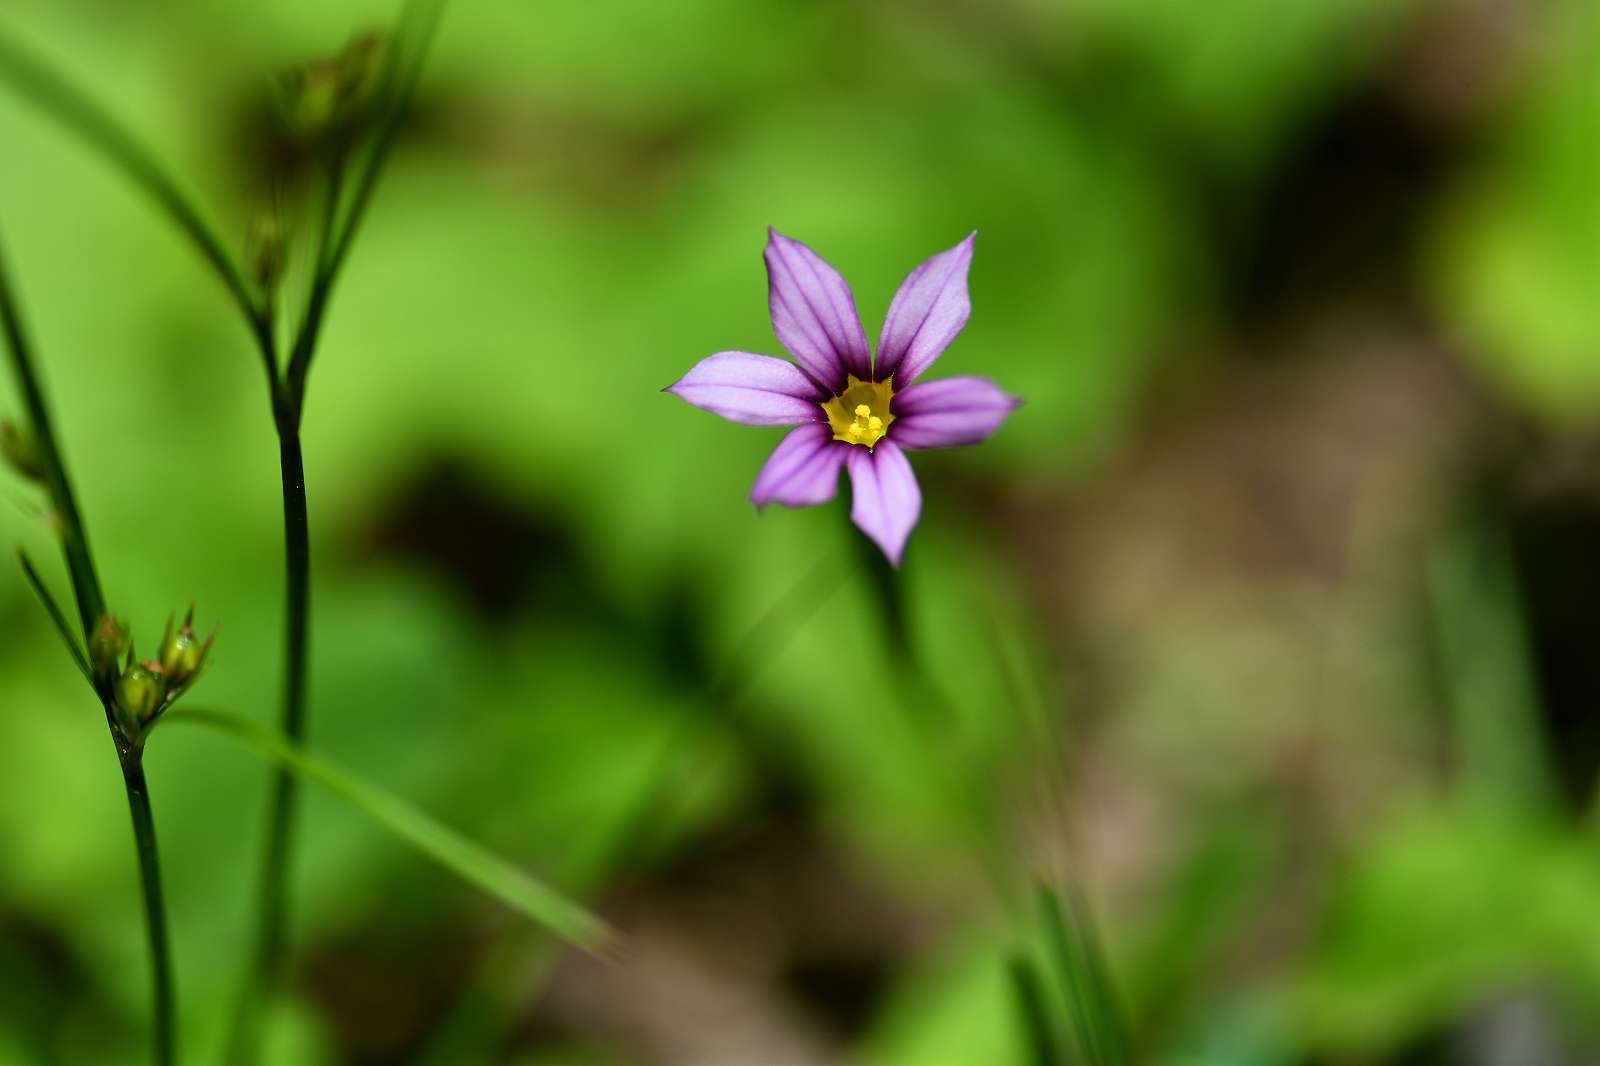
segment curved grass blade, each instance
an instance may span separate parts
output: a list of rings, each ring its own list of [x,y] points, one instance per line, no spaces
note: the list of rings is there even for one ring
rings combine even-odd
[[[462,878],[495,897],[573,945],[593,954],[604,954],[615,939],[611,930],[600,918],[543,883],[401,799],[332,762],[293,745],[276,732],[236,714],[214,710],[178,708],[168,712],[160,721],[188,722],[212,728],[233,737],[306,780],[316,782],[358,808],[395,835]]]
[[[252,294],[241,269],[199,211],[159,161],[101,106],[4,33],[0,33],[0,81],[9,82],[18,95],[61,123],[110,160],[136,184],[175,222],[212,266],[251,325],[257,341],[270,363],[272,347],[270,321]]]
[[[94,687],[93,674],[84,652],[79,646],[66,617],[43,583],[38,573],[25,553],[19,549],[17,555],[24,573],[30,585],[51,618],[71,657],[87,681]]]

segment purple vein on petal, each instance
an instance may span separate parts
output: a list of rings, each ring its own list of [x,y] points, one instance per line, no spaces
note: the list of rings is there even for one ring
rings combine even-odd
[[[915,476],[903,452],[887,439],[870,450],[849,445],[847,460],[852,486],[851,520],[878,545],[893,564],[899,566],[905,544],[920,515],[921,495]]]
[[[902,447],[918,449],[961,446],[981,442],[996,430],[1021,402],[987,379],[974,376],[955,376],[936,380],[917,382],[893,396],[893,409],[896,416],[892,431],[896,442]]]
[[[809,317],[797,315],[787,293],[775,285],[771,289],[769,308],[775,333],[784,346],[795,358],[799,367],[817,386],[819,391],[830,395],[838,391],[839,386],[835,382],[835,368],[814,366],[807,362],[814,357],[807,353],[797,352],[795,345],[784,337],[784,331],[778,324],[777,309],[771,305],[773,300],[781,306],[793,327],[801,333],[814,351],[832,352],[832,346],[813,315]]]
[[[823,503],[833,498],[837,490],[838,475],[851,445],[833,440],[831,429],[825,425],[804,425],[793,430],[783,438],[771,454],[753,484],[750,495],[751,502],[759,509],[770,503],[779,503],[793,507],[808,506]]]
[[[784,360],[745,352],[725,351],[704,358],[679,380],[665,389],[692,404],[739,423],[751,425],[790,425],[816,421],[823,417],[818,401],[826,395],[797,366]]]
[[[870,354],[848,284],[840,274],[810,248],[769,228],[769,240],[764,255],[769,270],[769,302],[775,333],[796,358],[819,383],[836,392],[843,388],[846,372],[864,378],[870,369]],[[801,267],[809,281],[802,278]]]
[[[967,279],[976,231],[953,247],[922,262],[909,273],[892,300],[879,341],[874,375],[879,381],[893,376],[898,387],[904,388],[930,367],[965,325],[970,313]]]

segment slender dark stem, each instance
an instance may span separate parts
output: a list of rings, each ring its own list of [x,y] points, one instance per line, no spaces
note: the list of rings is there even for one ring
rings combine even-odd
[[[72,583],[86,642],[105,610],[103,593],[94,567],[77,505],[55,437],[52,423],[39,381],[4,262],[0,258],[0,316],[13,368],[27,411]]]
[[[352,204],[340,225],[339,210],[345,181],[342,166],[330,172],[315,271],[304,318],[292,344],[281,377],[272,373],[272,404],[280,448],[286,552],[286,636],[281,725],[285,736],[295,745],[304,745],[306,729],[306,674],[309,609],[310,558],[304,464],[300,433],[308,371],[318,343],[335,282],[377,182],[377,178],[420,77],[422,59],[443,7],[443,0],[409,0],[402,20],[408,21],[424,10],[415,58],[402,75],[393,66],[391,76],[398,86],[358,180]],[[258,1005],[279,982],[286,959],[288,900],[293,837],[298,803],[298,782],[283,766],[273,776],[253,970],[237,1008],[229,1038],[229,1063],[254,1061],[258,1053]],[[268,347],[268,364],[275,366],[275,356]]]
[[[142,766],[142,749],[136,747],[122,757],[122,769],[130,810],[139,866],[155,1004],[153,1022],[153,1060],[160,1066],[167,1066],[175,1059],[175,1007],[176,1001],[155,829],[147,784]]]
[[[413,95],[427,44],[436,25],[442,2],[427,0],[428,15],[425,19],[414,64],[406,71],[358,180],[354,199],[341,228],[338,215],[344,186],[344,170],[337,165],[329,175],[314,278],[302,326],[295,337],[281,379],[274,379],[273,403],[280,448],[286,551],[286,646],[281,725],[284,733],[297,746],[305,743],[305,695],[309,606],[310,557],[304,463],[299,427],[303,414],[307,374],[320,337],[335,281],[377,182],[377,177]],[[298,784],[291,774],[281,766],[274,776],[264,864],[255,976],[259,992],[275,986],[282,972],[285,953],[291,847],[298,801]],[[247,993],[231,1036],[235,1056],[254,1047],[251,996]]]
[[[297,744],[303,742],[309,598],[309,552],[303,454],[299,434],[308,370],[318,342],[335,281],[353,241],[418,82],[423,61],[445,0],[407,0],[401,23],[415,44],[403,61],[397,56],[386,80],[381,124],[359,173],[349,209],[340,220],[341,175],[330,181],[328,209],[306,314],[280,374],[274,318],[269,304],[254,293],[238,264],[159,160],[91,99],[12,41],[0,36],[0,79],[8,81],[26,98],[76,132],[126,174],[178,225],[217,273],[246,319],[265,370],[280,448],[286,539],[286,643],[282,716],[283,732]],[[288,873],[297,796],[295,781],[280,769],[273,782],[255,967],[232,1033],[233,1061],[240,1061],[238,1050],[253,1050],[253,1008],[276,981],[284,959]],[[104,611],[103,599],[43,408],[25,356],[22,337],[0,275],[0,307],[51,484],[86,641]]]
[[[237,1008],[229,1040],[229,1063],[250,1062],[256,1058],[258,1043],[256,1032],[261,1000],[280,983],[287,953],[287,921],[293,838],[299,804],[298,781],[286,766],[279,765],[273,773],[252,970]],[[302,446],[297,426],[280,422],[279,430],[286,559],[286,608],[284,673],[281,697],[281,731],[296,746],[304,745],[306,732],[306,682],[308,653],[310,561],[308,514]]]
[[[44,475],[87,643],[105,609],[104,598],[72,487],[57,442],[2,256],[0,260],[0,318],[14,370],[22,392]],[[119,757],[130,808],[139,865],[152,976],[154,1061],[159,1066],[173,1063],[176,1002],[154,825],[142,763],[142,748],[118,729],[108,700],[102,692],[107,720]],[[29,576],[50,606],[51,602],[30,565],[23,561]],[[59,612],[50,607],[60,626]]]
[[[285,735],[296,745],[304,745],[306,730],[305,696],[309,623],[310,558],[307,501],[302,448],[298,431],[290,429],[280,439],[286,558],[286,604],[285,661],[281,718]],[[293,777],[281,768],[274,779],[272,826],[267,848],[269,883],[262,923],[262,945],[264,952],[264,974],[276,974],[282,957],[289,859],[288,843],[297,803]]]

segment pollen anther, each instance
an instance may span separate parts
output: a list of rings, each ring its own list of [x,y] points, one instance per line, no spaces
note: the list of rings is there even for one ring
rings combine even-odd
[[[889,382],[864,381],[853,376],[848,377],[845,389],[830,400],[821,404],[836,440],[871,448],[885,436],[895,417],[890,409],[894,390]]]

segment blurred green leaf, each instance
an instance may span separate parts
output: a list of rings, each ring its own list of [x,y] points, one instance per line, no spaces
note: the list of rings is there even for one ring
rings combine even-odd
[[[1591,834],[1465,809],[1418,814],[1398,820],[1359,850],[1336,885],[1317,944],[1290,997],[1292,1025],[1310,1049],[1329,1053],[1378,1055],[1496,995],[1542,986],[1565,998],[1578,1017],[1590,1016],[1600,997],[1600,963],[1591,946],[1600,941],[1600,863]]]
[[[1549,45],[1546,61],[1530,70],[1508,124],[1493,131],[1494,145],[1439,211],[1429,268],[1440,305],[1462,334],[1464,354],[1486,378],[1524,408],[1559,423],[1590,422],[1600,414],[1600,301],[1595,300],[1596,278],[1600,276],[1600,199],[1594,195],[1597,161],[1594,132],[1600,121],[1600,13],[1586,0],[1566,0],[1541,8],[1539,34]]]
[[[1558,796],[1543,747],[1537,682],[1515,569],[1505,529],[1485,514],[1464,517],[1433,549],[1428,564],[1431,616],[1437,639],[1463,788],[1469,795],[1522,808],[1535,815],[1552,813]]]

